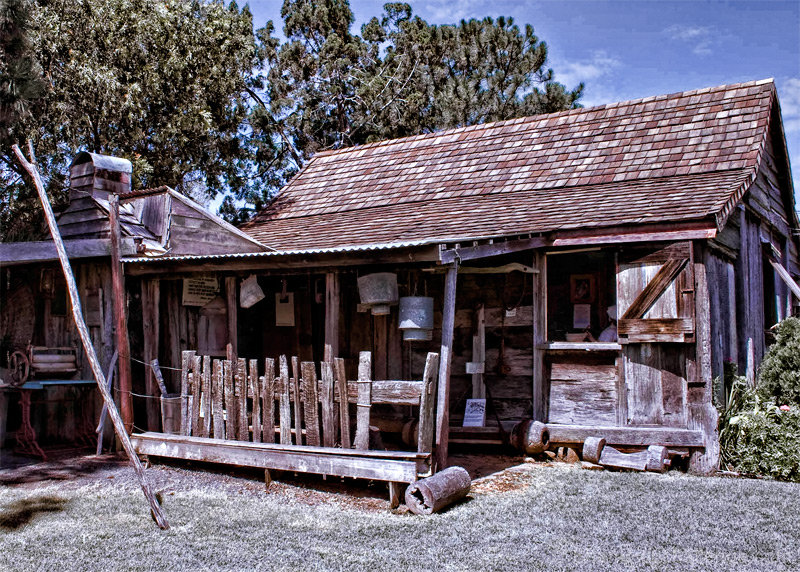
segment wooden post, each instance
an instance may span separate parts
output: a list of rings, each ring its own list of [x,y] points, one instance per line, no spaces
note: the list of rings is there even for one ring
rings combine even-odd
[[[279,404],[280,426],[280,443],[283,445],[291,445],[291,415],[290,394],[289,390],[290,386],[290,379],[288,369],[288,362],[285,355],[281,355],[279,363],[280,379],[280,399]],[[300,435],[296,435],[296,444],[302,444],[299,439]]]
[[[268,443],[274,443],[275,439],[275,433],[274,422],[275,418],[274,409],[274,393],[275,371],[275,363],[273,358],[265,358],[265,370],[264,381],[262,385],[262,428],[263,442]]]
[[[546,285],[546,255],[542,252],[536,251],[533,255],[533,265],[534,270],[532,286],[532,312],[533,328],[532,337],[533,371],[532,375],[533,391],[533,419],[545,423],[546,417],[547,390],[544,350],[539,347],[547,340],[547,314],[546,298],[547,294]]]
[[[70,298],[73,316],[77,328],[99,390],[107,407],[117,435],[132,464],[145,496],[149,503],[153,517],[160,528],[166,530],[169,525],[159,503],[146,480],[143,467],[133,448],[123,421],[112,397],[105,385],[102,369],[91,341],[90,335],[82,314],[82,309],[77,287],[61,236],[58,229],[53,211],[45,192],[43,183],[36,167],[25,159],[18,146],[14,144],[13,149],[20,163],[33,178],[58,255],[65,277]],[[30,154],[32,162],[34,160],[31,146]]]
[[[224,415],[223,411],[224,407],[223,361],[216,358],[213,362],[212,389],[212,404],[213,438],[218,439],[225,439],[224,420]]]
[[[117,194],[110,194],[109,198],[112,286],[112,294],[114,302],[115,328],[116,343],[119,354],[120,411],[127,433],[132,433],[133,423],[132,390],[129,341],[127,328],[124,280],[120,256],[120,249],[121,233],[119,223],[119,203]]]
[[[301,366],[302,370],[303,387],[305,394],[304,414],[305,418],[306,444],[318,447],[321,443],[320,434],[319,411],[319,393],[317,380],[315,362],[302,362]]]
[[[340,285],[339,274],[336,272],[327,272],[326,277],[325,320],[325,338],[324,343],[326,347],[330,345],[331,353],[331,359],[337,357],[339,350],[338,344],[339,332],[340,308]]]
[[[429,352],[426,358],[426,362],[423,375],[423,387],[420,402],[420,415],[419,419],[417,444],[419,453],[431,453],[433,448],[433,443],[435,420],[434,409],[436,390],[436,376],[438,372],[439,360],[439,355],[435,353]]]
[[[334,362],[335,366],[336,382],[339,395],[339,408],[341,444],[343,448],[351,448],[350,428],[349,401],[344,359],[336,357]]]
[[[303,443],[302,438],[302,427],[303,423],[302,419],[301,398],[300,383],[301,373],[298,356],[292,356],[291,361],[292,372],[291,383],[294,417],[295,439],[295,444],[300,445]]]
[[[238,356],[238,311],[237,288],[237,281],[236,277],[226,277],[225,282],[227,317],[227,329],[229,348],[233,355],[229,355],[228,359],[234,361],[236,356]]]
[[[436,445],[435,457],[437,470],[441,470],[447,467],[449,433],[449,411],[450,381],[455,315],[456,292],[458,268],[457,260],[449,267],[445,276],[445,287],[443,305],[442,332],[438,382],[437,408]]]
[[[322,441],[323,446],[328,447],[334,447],[336,440],[336,429],[335,431],[336,412],[334,398],[334,378],[332,362],[321,362],[322,392],[321,396],[322,404],[322,424],[323,428]]]
[[[371,371],[372,369],[371,356],[370,352],[360,352],[359,356],[358,375],[357,419],[356,432],[354,440],[354,448],[365,450],[369,448],[369,434],[370,414],[372,395]]]
[[[484,383],[485,353],[485,309],[482,303],[476,311],[475,319],[476,323],[475,334],[473,335],[472,356],[473,367],[477,367],[480,371],[475,371],[472,375],[472,399],[486,399],[486,389]]]
[[[158,352],[159,346],[159,315],[160,293],[160,279],[143,279],[141,285],[141,297],[143,325],[143,357],[145,362],[149,364],[155,359],[159,358]],[[147,425],[149,431],[158,431],[160,421],[159,400],[155,399],[146,399]],[[152,368],[145,367],[145,393],[151,397],[161,394]]]

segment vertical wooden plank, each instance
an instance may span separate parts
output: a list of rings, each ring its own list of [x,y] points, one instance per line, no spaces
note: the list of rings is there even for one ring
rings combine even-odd
[[[225,277],[226,304],[227,308],[227,320],[228,340],[233,352],[234,356],[238,355],[238,312],[237,289],[237,281],[236,277]]]
[[[232,440],[236,439],[236,430],[237,426],[236,415],[236,406],[234,386],[234,373],[233,369],[234,363],[230,360],[223,360],[224,392],[225,422],[225,439]]]
[[[265,373],[262,386],[262,428],[263,442],[270,443],[274,443],[275,439],[275,428],[274,424],[275,420],[274,403],[275,361],[271,358],[265,358]]]
[[[190,431],[193,436],[201,436],[202,433],[200,415],[201,396],[203,380],[202,377],[202,356],[193,355],[193,369],[191,393],[192,394],[191,405],[191,424]]]
[[[393,482],[389,482],[389,497],[390,508],[393,509],[397,508],[400,504],[401,491],[402,485],[401,483]]]
[[[200,435],[203,437],[210,437],[211,429],[212,416],[211,412],[212,394],[212,381],[211,360],[210,356],[203,356],[202,385],[201,391],[202,395],[201,410],[203,418]]]
[[[734,265],[730,263],[725,263],[728,292],[728,309],[727,309],[729,324],[728,356],[733,363],[738,364],[738,343],[737,334],[738,330],[736,304],[737,297]]]
[[[303,387],[305,394],[304,412],[305,416],[306,444],[316,446],[320,445],[319,410],[319,395],[317,383],[316,370],[314,362],[303,362],[301,365],[302,369]]]
[[[709,298],[708,286],[704,261],[708,257],[696,256],[699,261],[695,265],[696,341],[697,360],[696,369],[698,387],[689,395],[688,428],[703,431],[705,450],[693,452],[690,457],[690,470],[699,474],[711,474],[717,469],[719,461],[719,443],[717,429],[718,414],[711,400],[712,384],[711,361],[711,336]]]
[[[249,370],[248,385],[249,395],[252,400],[252,442],[262,442],[261,403],[261,384],[258,372],[257,360],[251,359],[249,362]]]
[[[442,333],[439,369],[437,404],[436,459],[437,470],[441,470],[447,467],[449,432],[449,416],[450,378],[454,329],[458,263],[456,262],[449,267],[445,276],[445,286],[443,304]]]
[[[549,392],[547,385],[544,350],[540,346],[547,340],[547,292],[546,288],[547,266],[547,259],[545,253],[536,250],[533,254],[532,266],[534,270],[532,278],[532,318],[533,322],[532,333],[533,363],[532,379],[533,413],[535,420],[543,422],[547,421],[547,396]]]
[[[336,272],[327,272],[326,277],[325,320],[325,336],[324,342],[325,346],[330,346],[331,352],[331,358],[336,357],[339,352],[339,332],[340,310],[340,285],[339,274]]]
[[[293,355],[291,360],[292,370],[292,376],[291,378],[294,415],[295,444],[302,444],[302,430],[303,420],[301,406],[301,395],[300,384],[301,372],[299,364],[299,358]]]
[[[336,440],[335,422],[336,412],[334,400],[334,380],[332,364],[329,362],[321,362],[322,392],[321,398],[322,404],[322,424],[323,428],[322,439],[323,446],[328,447],[334,447]]]
[[[281,355],[280,358],[280,398],[279,402],[280,414],[280,444],[289,445],[292,443],[291,438],[291,417],[290,394],[289,388],[290,382],[287,359],[285,355]]]
[[[344,359],[337,357],[334,362],[335,366],[336,383],[339,396],[339,414],[340,428],[341,444],[343,448],[351,448],[349,404],[348,393]]]
[[[485,364],[485,309],[483,304],[480,304],[475,313],[475,333],[472,338],[472,362],[475,363]],[[486,389],[484,383],[484,375],[482,371],[472,374],[472,399],[486,399]]]
[[[181,435],[190,435],[191,411],[189,408],[189,394],[190,390],[189,383],[189,376],[193,363],[195,351],[182,351],[181,370],[181,418],[180,427]]]
[[[427,355],[425,365],[423,376],[423,387],[420,402],[420,413],[418,429],[418,452],[423,453],[431,453],[433,448],[433,443],[435,423],[435,417],[434,412],[436,389],[436,380],[438,372],[439,362],[439,355],[430,351]]]
[[[216,439],[225,439],[224,422],[224,384],[223,379],[224,373],[223,360],[213,360],[212,389],[212,407],[213,437]]]
[[[661,378],[661,349],[658,344],[648,343],[626,344],[623,351],[625,358],[625,378],[627,382],[627,408],[630,425],[661,425],[663,418],[663,400]]]
[[[360,352],[359,356],[358,377],[357,422],[354,443],[354,448],[365,450],[369,448],[369,435],[370,413],[372,397],[371,366],[371,356],[370,352]]]
[[[238,424],[237,435],[237,439],[243,441],[250,441],[248,417],[248,404],[247,400],[248,392],[247,365],[245,358],[237,358],[236,384],[237,402],[238,407],[237,416]]]
[[[144,278],[141,283],[141,296],[143,331],[143,361],[149,365],[154,359],[158,359],[159,337],[160,280]],[[146,399],[147,425],[149,431],[158,431],[160,422],[159,399]],[[152,368],[145,367],[145,393],[149,396],[158,396],[160,392]]]
[[[388,365],[387,361],[388,355],[388,318],[384,315],[373,316],[374,330],[374,378],[377,380],[386,380],[388,377]]]

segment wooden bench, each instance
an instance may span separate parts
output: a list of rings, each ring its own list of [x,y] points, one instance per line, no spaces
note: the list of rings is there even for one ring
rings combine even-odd
[[[399,504],[400,486],[431,474],[438,353],[428,353],[422,381],[371,381],[371,353],[361,351],[357,381],[346,380],[343,360],[339,358],[318,364],[280,357],[277,365],[271,358],[264,361],[263,375],[259,374],[257,360],[215,360],[184,351],[182,361],[181,422],[178,434],[148,432],[131,436],[134,449],[142,455],[219,463],[260,468],[385,481],[389,483],[391,506]],[[369,450],[370,417],[372,406],[377,404],[411,405],[419,407],[418,445],[416,451]],[[356,405],[355,433],[351,439],[350,405]]]

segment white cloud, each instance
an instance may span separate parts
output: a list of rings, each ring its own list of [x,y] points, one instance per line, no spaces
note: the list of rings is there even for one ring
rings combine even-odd
[[[800,78],[790,78],[778,84],[778,92],[785,131],[787,135],[800,133]]]
[[[664,30],[670,39],[683,42],[692,46],[692,52],[697,55],[710,55],[712,52],[712,46],[715,42],[716,31],[708,27],[696,26],[681,26],[676,24]]]
[[[485,0],[432,0],[422,4],[418,10],[416,5],[412,5],[414,12],[420,14],[429,22],[438,24],[441,23],[454,24],[463,19],[468,19],[474,17],[478,14],[486,13],[486,4]]]
[[[622,66],[621,61],[601,49],[592,53],[589,58],[568,61],[559,59],[555,59],[548,65],[555,70],[555,80],[563,84],[569,89],[573,88],[581,82],[587,83],[587,90],[580,102],[585,106],[602,104],[617,100],[616,87],[616,82],[608,81],[616,69]]]

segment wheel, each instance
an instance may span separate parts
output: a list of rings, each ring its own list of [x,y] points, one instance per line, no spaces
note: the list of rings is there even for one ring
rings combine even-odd
[[[9,358],[9,382],[11,386],[18,387],[24,384],[27,380],[29,375],[30,367],[29,361],[26,355],[20,351],[14,351]]]

